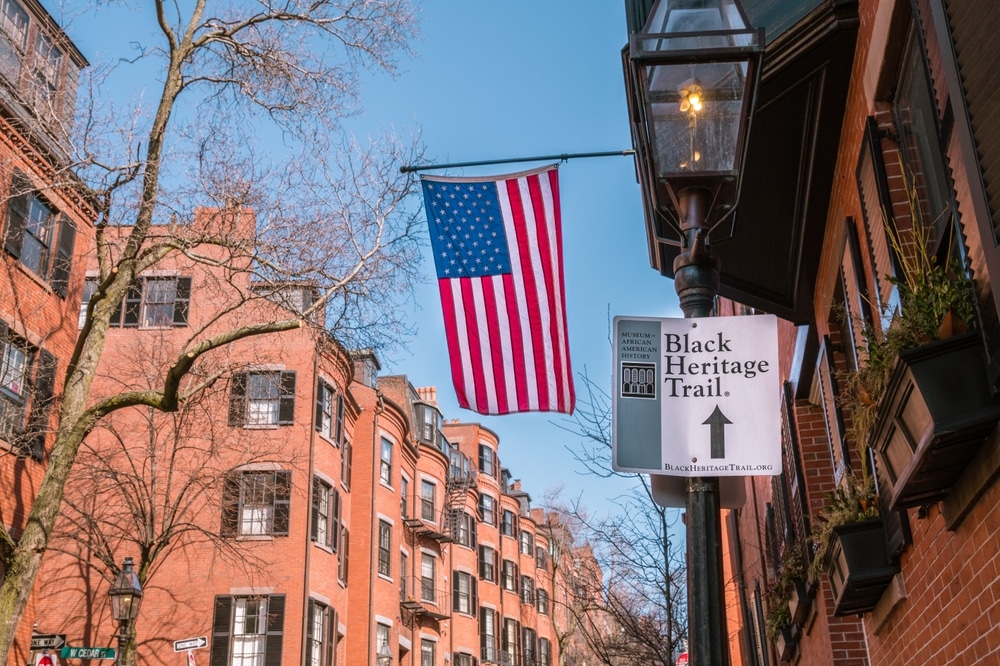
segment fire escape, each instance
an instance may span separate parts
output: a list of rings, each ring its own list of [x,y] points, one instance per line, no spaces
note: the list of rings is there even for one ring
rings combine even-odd
[[[470,520],[464,510],[468,491],[476,486],[478,472],[473,462],[459,451],[457,445],[449,444],[438,427],[439,417],[436,408],[428,404],[414,403],[414,415],[417,425],[418,441],[420,449],[432,449],[446,456],[448,464],[443,505],[439,512],[432,502],[420,497],[414,515],[405,515],[403,520],[414,553],[420,553],[418,546],[422,540],[433,540],[440,544],[451,543],[464,538],[464,531],[474,529],[474,520]],[[450,617],[450,589],[438,589],[434,571],[424,572],[423,561],[413,563],[418,574],[402,576],[400,592],[401,608],[410,622],[425,617],[440,621]]]

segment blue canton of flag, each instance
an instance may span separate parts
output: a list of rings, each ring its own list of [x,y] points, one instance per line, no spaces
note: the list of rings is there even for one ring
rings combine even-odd
[[[425,201],[430,212],[429,231],[438,278],[479,277],[511,273],[511,264],[496,183],[454,183],[423,180]]]

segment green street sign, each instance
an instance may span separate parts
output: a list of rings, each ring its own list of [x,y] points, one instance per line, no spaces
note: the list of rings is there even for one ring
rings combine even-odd
[[[88,659],[116,659],[116,649],[105,647],[72,647],[66,646],[61,649],[61,658],[65,659],[69,658]]]

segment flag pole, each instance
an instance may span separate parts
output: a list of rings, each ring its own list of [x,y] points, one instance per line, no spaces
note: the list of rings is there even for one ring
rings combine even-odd
[[[628,148],[627,150],[617,151],[563,154],[543,156],[500,159],[492,160],[462,162],[441,164],[405,165],[400,167],[400,173],[409,173],[418,171],[479,166],[523,162],[557,160],[564,162],[570,159],[579,158],[621,156],[633,155],[636,151]]]

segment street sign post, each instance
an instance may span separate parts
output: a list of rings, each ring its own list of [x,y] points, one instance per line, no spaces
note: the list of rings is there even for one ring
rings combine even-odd
[[[30,645],[30,650],[35,651],[45,649],[58,649],[64,646],[66,641],[66,634],[32,634]]]
[[[173,648],[174,652],[179,652],[187,650],[197,649],[207,647],[208,641],[206,636],[191,638],[175,641],[173,643]]]
[[[85,659],[116,659],[116,649],[107,647],[71,647],[67,646],[62,648],[60,656],[64,659],[70,658]]]
[[[615,470],[684,477],[774,475],[781,473],[780,386],[777,346],[777,319],[773,315],[672,319],[664,318],[614,317],[613,466]]]

